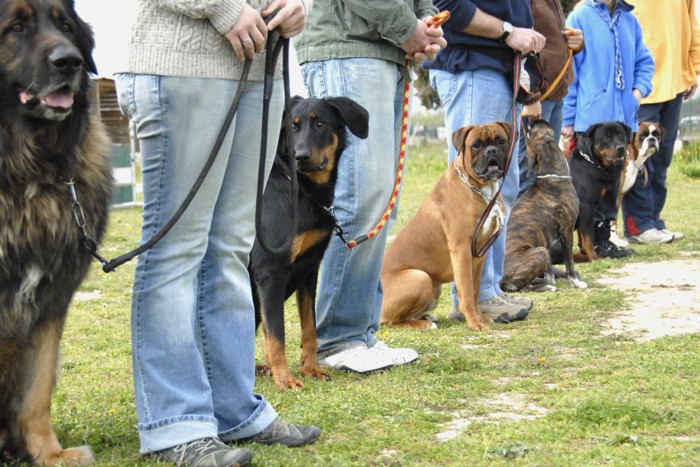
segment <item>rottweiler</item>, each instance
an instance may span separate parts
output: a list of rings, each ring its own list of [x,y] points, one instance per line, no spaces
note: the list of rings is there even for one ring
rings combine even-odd
[[[251,252],[249,267],[256,314],[256,328],[263,322],[267,363],[277,387],[300,388],[304,384],[292,376],[285,353],[284,303],[295,291],[302,333],[301,374],[327,380],[328,374],[318,363],[316,355],[315,297],[319,265],[336,226],[336,220],[332,211],[339,159],[346,145],[346,129],[358,138],[365,139],[368,134],[369,115],[365,108],[347,97],[303,98],[297,96],[292,99],[291,112],[291,134],[283,127],[280,135],[277,153],[263,196],[262,225]],[[273,253],[267,251],[260,245],[260,234],[272,245],[291,244],[287,252]],[[287,138],[291,138],[296,170],[288,165],[285,151]],[[291,202],[298,202],[298,214],[295,225],[288,224]],[[292,199],[291,176],[297,176],[298,188],[296,199]]]
[[[577,134],[577,142],[568,161],[573,183],[579,200],[579,213],[576,223],[580,253],[575,255],[575,260],[581,262],[591,261],[599,258],[594,246],[595,213],[604,195],[613,188],[614,179],[613,174],[614,170],[620,169],[626,157],[628,145],[632,142],[632,133],[630,128],[622,122],[611,121],[593,124],[585,132]]]
[[[579,279],[574,267],[573,250],[573,237],[574,227],[579,210],[579,201],[569,173],[569,168],[554,136],[554,132],[550,124],[544,120],[536,120],[530,124],[526,135],[527,155],[527,173],[537,175],[534,183],[525,191],[512,208],[508,223],[504,271],[500,286],[504,291],[514,292],[530,286],[537,291],[555,291],[554,274],[550,257],[550,248],[557,239],[561,242],[567,278],[574,287],[586,288],[587,284]]]

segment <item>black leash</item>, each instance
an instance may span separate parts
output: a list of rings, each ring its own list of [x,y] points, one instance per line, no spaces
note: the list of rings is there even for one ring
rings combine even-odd
[[[71,185],[71,195],[76,221],[83,231],[85,237],[84,246],[102,265],[103,271],[108,273],[146,251],[153,246],[167,234],[182,216],[203,183],[217,156],[239,105],[248,77],[252,60],[247,58],[244,64],[237,91],[212,149],[198,177],[191,188],[186,197],[168,222],[150,239],[137,248],[110,261],[106,260],[96,252],[96,241],[85,232],[82,210],[78,211],[75,206],[81,206]],[[280,36],[272,53],[271,40],[267,44],[264,90],[263,123],[256,206],[256,229],[258,233],[258,239],[262,247],[269,252],[280,252],[289,247],[292,238],[285,244],[273,249],[262,239],[259,220],[262,207],[262,195],[264,179],[267,139],[267,122],[274,78],[274,71],[277,58],[283,44],[285,49],[284,62],[284,82],[286,115],[289,116],[290,105],[288,52],[289,48],[289,39]],[[296,222],[297,211],[296,194],[297,187],[296,176],[292,176],[292,190],[294,191],[292,199],[292,229]],[[295,168],[293,151],[288,151],[291,170]],[[289,132],[291,125],[287,117],[284,122]],[[274,17],[274,13],[266,18],[266,22]],[[83,219],[82,226],[79,217]]]
[[[521,53],[516,51],[514,65],[513,92],[513,98],[511,114],[511,133],[510,137],[511,141],[510,146],[504,167],[503,181],[499,186],[496,192],[486,207],[478,222],[474,232],[471,244],[472,257],[482,257],[499,236],[504,226],[499,226],[497,230],[491,235],[480,250],[477,246],[478,235],[497,201],[506,178],[510,165],[518,134],[517,125],[516,98],[519,86]]]

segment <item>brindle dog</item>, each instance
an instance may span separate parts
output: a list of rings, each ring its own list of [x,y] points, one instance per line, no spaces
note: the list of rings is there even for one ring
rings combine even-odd
[[[92,258],[84,243],[89,240],[99,241],[105,229],[112,186],[111,170],[106,159],[110,142],[90,100],[93,93],[88,72],[97,73],[91,55],[94,44],[91,29],[77,16],[72,0],[0,0],[0,463],[22,461],[44,465],[93,463],[89,447],[62,449],[51,424],[51,398],[58,374],[59,344],[70,302],[74,292],[87,272]]]
[[[556,240],[561,242],[567,279],[576,287],[584,288],[588,286],[579,279],[574,267],[573,250],[573,234],[575,222],[579,211],[579,201],[569,173],[569,168],[555,138],[551,125],[546,120],[537,120],[531,123],[526,139],[528,175],[535,173],[536,178],[533,184],[518,200],[512,208],[508,222],[504,271],[500,286],[504,291],[513,292],[529,286],[538,291],[555,291],[554,274],[550,257],[550,248]]]

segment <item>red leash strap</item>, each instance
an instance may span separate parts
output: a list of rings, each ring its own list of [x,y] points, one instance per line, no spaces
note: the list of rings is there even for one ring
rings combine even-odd
[[[471,244],[472,257],[482,257],[498,237],[502,230],[502,226],[498,228],[495,232],[479,250],[477,246],[478,235],[483,226],[499,196],[510,166],[512,156],[517,140],[518,133],[517,128],[516,96],[518,91],[520,71],[521,54],[516,51],[514,67],[513,92],[513,98],[511,114],[511,126],[510,145],[504,168],[503,182],[500,185],[497,191],[485,209],[478,222],[474,232]]]
[[[367,233],[345,243],[348,249],[352,250],[357,245],[375,236],[384,226],[388,220],[397,200],[400,190],[404,165],[407,140],[408,120],[408,108],[410,97],[410,84],[407,80],[404,87],[402,109],[403,109],[402,118],[401,139],[397,170],[394,186],[389,202],[380,220],[374,228]],[[425,23],[429,27],[439,27],[451,17],[449,11],[442,11],[434,16]],[[410,61],[407,61],[406,66],[410,69]]]

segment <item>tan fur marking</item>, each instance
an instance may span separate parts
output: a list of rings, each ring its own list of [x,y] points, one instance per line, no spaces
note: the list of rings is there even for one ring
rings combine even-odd
[[[323,148],[320,154],[315,153],[311,155],[313,160],[322,160],[327,157],[328,162],[327,166],[321,171],[309,173],[308,178],[317,185],[322,185],[328,182],[330,178],[330,175],[336,163],[335,156],[338,143],[338,135],[334,134],[332,143],[325,148]]]
[[[296,235],[293,241],[291,251],[291,262],[294,262],[296,259],[310,248],[324,239],[328,235],[328,231],[315,230],[312,230]]]

